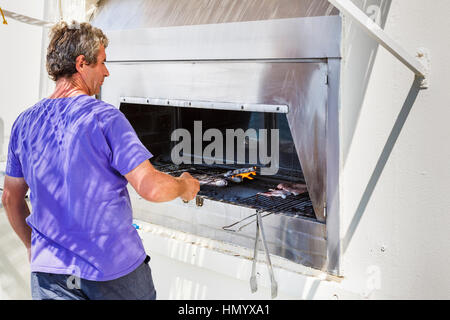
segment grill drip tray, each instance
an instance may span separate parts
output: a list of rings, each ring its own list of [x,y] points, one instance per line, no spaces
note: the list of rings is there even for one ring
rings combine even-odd
[[[263,212],[263,216],[270,214],[280,214],[316,219],[311,200],[307,192],[299,195],[289,195],[285,198],[277,197],[266,197],[257,193],[266,192],[270,189],[276,189],[277,184],[288,181],[268,179],[257,175],[253,180],[244,179],[241,183],[237,183],[229,182],[227,186],[223,187],[219,187],[208,185],[202,185],[198,195],[208,199],[247,207],[259,210]],[[200,176],[222,177],[224,173],[228,171],[227,169],[211,166],[193,165],[155,164],[154,165],[158,170],[174,176],[179,176],[184,172],[189,172],[192,176],[196,178]]]

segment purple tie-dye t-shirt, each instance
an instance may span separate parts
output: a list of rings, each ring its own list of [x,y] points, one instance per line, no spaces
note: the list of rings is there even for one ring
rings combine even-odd
[[[31,215],[25,220],[32,229],[31,271],[64,274],[74,274],[84,279],[100,281],[112,280],[127,274],[139,266],[144,260],[146,256],[141,239],[132,224],[132,210],[124,176],[143,162],[152,157],[151,153],[143,146],[129,122],[119,110],[108,104],[85,95],[74,97],[42,100],[19,116],[13,126],[9,145],[6,172],[8,176],[24,178],[30,189]]]

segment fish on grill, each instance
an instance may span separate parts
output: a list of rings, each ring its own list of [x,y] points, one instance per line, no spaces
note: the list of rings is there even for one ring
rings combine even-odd
[[[293,194],[294,195],[299,195],[304,193],[307,192],[307,188],[306,184],[296,183],[280,183],[277,187],[277,189],[286,191]]]
[[[228,185],[228,183],[226,179],[218,177],[212,176],[205,174],[201,175],[194,175],[195,178],[199,181],[200,185],[205,185],[219,187],[224,187]]]
[[[260,193],[258,194],[268,197],[280,197],[284,199],[288,198],[287,197],[287,196],[292,195],[296,196],[304,193],[307,192],[307,187],[305,184],[297,183],[280,183],[277,187],[277,189],[269,189],[269,191],[268,192]]]
[[[286,199],[287,196],[291,194],[291,193],[285,190],[271,189],[270,188],[268,192],[260,193],[257,194],[268,197],[280,197],[284,199]]]

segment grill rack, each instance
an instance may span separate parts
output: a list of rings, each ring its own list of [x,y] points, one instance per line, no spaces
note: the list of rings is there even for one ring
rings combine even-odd
[[[316,219],[315,218],[312,202],[308,193],[305,193],[300,195],[289,195],[284,199],[280,197],[267,197],[259,194],[246,198],[239,200],[239,204],[268,213],[282,213],[300,216],[303,216]]]
[[[289,195],[284,199],[280,197],[268,197],[258,194],[245,198],[234,200],[235,204],[259,210],[261,212],[273,214],[274,213],[279,213],[316,219],[312,203],[308,193],[307,192],[300,195]],[[199,174],[208,174],[212,176],[220,175],[226,172],[226,169],[215,167],[201,167],[194,165],[180,164],[182,165],[168,164],[157,164],[156,167],[159,171],[169,173],[169,174],[187,171],[194,175]]]

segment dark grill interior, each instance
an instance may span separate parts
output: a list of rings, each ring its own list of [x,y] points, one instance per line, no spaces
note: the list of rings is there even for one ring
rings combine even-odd
[[[278,184],[288,182],[305,184],[305,182],[285,114],[280,114],[200,109],[190,110],[185,108],[161,106],[138,105],[123,103],[120,108],[130,122],[143,144],[147,146],[154,156],[151,160],[154,167],[161,171],[177,177],[186,171],[199,180],[205,182],[210,182],[215,179],[223,179],[225,173],[231,170],[246,168],[255,166],[257,174],[253,180],[245,179],[239,183],[228,181],[226,186],[220,187],[213,185],[201,184],[199,196],[213,200],[252,208],[268,214],[283,214],[315,219],[313,207],[308,192],[296,196],[288,195],[284,199],[280,197],[268,197],[257,194],[267,192],[271,189],[277,189]],[[241,128],[245,130],[250,128],[255,129],[279,129],[279,166],[276,175],[259,175],[260,163],[249,164],[247,158],[244,164],[236,162],[229,164],[224,161],[220,164],[185,164],[177,165],[172,162],[170,154],[172,149],[176,143],[170,141],[172,131],[178,128],[183,128],[192,133],[194,121],[202,121],[203,129],[218,128],[223,132],[227,129]],[[202,148],[208,143],[204,142]]]

